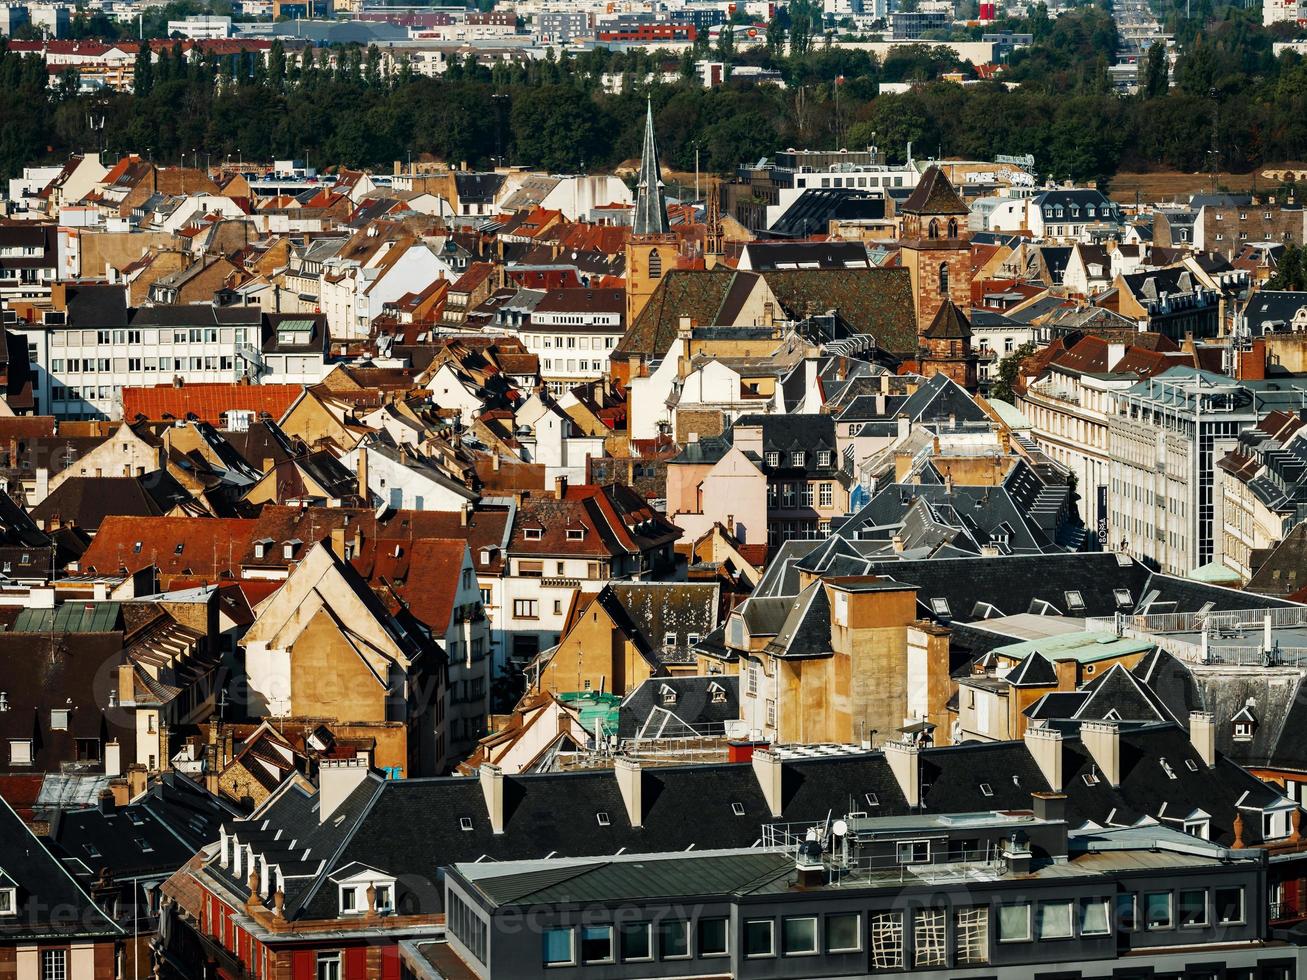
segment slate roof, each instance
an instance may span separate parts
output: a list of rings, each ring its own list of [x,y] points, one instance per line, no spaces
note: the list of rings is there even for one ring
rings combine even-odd
[[[969,209],[940,168],[932,165],[922,175],[918,183],[904,203],[899,206],[898,210],[903,213],[923,215],[956,215],[963,216],[969,214]]]
[[[121,936],[122,932],[91,899],[53,854],[42,845],[7,802],[0,798],[0,869],[16,889],[16,914],[0,917],[0,939],[10,944],[25,940],[82,938],[112,940]]]
[[[954,339],[969,340],[972,335],[970,324],[965,313],[950,300],[946,300],[922,336],[931,339]]]
[[[166,471],[161,470],[138,477],[68,477],[31,511],[32,517],[50,527],[74,523],[93,534],[109,515],[141,517],[159,516],[190,500],[192,496]]]
[[[728,723],[736,722],[740,718],[739,675],[713,675],[681,676],[676,675],[646,679],[626,696],[619,708],[618,737],[623,740],[634,738],[641,733],[663,737],[683,737],[693,733],[711,736],[721,735]],[[674,694],[674,701],[668,703],[667,694],[669,690]]]

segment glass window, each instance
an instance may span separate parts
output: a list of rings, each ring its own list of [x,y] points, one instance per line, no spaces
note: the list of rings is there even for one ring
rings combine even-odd
[[[1137,927],[1137,914],[1136,895],[1129,893],[1117,895],[1115,904],[1117,928],[1126,931],[1134,931]]]
[[[1202,926],[1208,924],[1207,905],[1207,892],[1203,889],[1181,890],[1178,894],[1178,909],[1179,925],[1183,927]]]
[[[825,927],[826,945],[827,952],[837,952],[856,951],[861,949],[860,916],[857,912],[826,915]]]
[[[1045,902],[1039,904],[1038,933],[1040,940],[1049,939],[1067,938],[1072,935],[1072,902]]]
[[[341,957],[339,953],[318,953],[316,965],[317,969],[316,974],[318,980],[341,980]]]
[[[903,921],[901,913],[897,912],[872,913],[869,920],[869,942],[873,969],[897,969],[901,967],[903,956]]]
[[[1010,942],[1029,941],[1031,937],[1031,918],[1029,905],[1003,905],[998,908],[998,936],[1000,942]]]
[[[583,963],[608,963],[613,961],[613,932],[611,926],[604,925],[600,926],[581,926],[581,958]]]
[[[914,966],[919,967],[941,967],[946,966],[947,947],[946,942],[946,913],[944,909],[923,908],[916,911],[913,920]]]
[[[783,920],[782,939],[783,951],[784,955],[795,955],[812,954],[817,952],[817,922],[816,917],[788,917]]]
[[[573,963],[573,930],[569,928],[559,928],[557,929],[546,929],[543,934],[543,961],[545,965],[564,965]]]
[[[661,958],[684,958],[689,956],[688,936],[688,923],[682,920],[664,920],[659,925],[659,953]]]
[[[774,924],[772,920],[750,920],[745,922],[744,937],[744,952],[746,957],[764,957],[774,955]]]
[[[67,980],[67,950],[44,950],[41,954],[41,980]]]
[[[989,963],[989,909],[986,905],[968,908],[957,908],[954,912],[954,933],[955,965],[982,965]]]
[[[1154,892],[1145,894],[1144,907],[1145,927],[1150,930],[1163,929],[1168,929],[1172,927],[1172,897],[1170,892]]]
[[[1108,920],[1107,903],[1106,899],[1085,899],[1080,901],[1080,935],[1085,936],[1107,935],[1110,931]]]
[[[622,961],[639,961],[652,959],[651,926],[647,923],[627,923],[619,926],[619,937]]]
[[[708,918],[698,920],[698,952],[700,956],[719,956],[729,954],[727,919],[723,918]]]
[[[1243,905],[1243,890],[1240,886],[1214,889],[1214,906],[1217,923],[1222,925],[1235,924],[1242,924],[1245,920]]]

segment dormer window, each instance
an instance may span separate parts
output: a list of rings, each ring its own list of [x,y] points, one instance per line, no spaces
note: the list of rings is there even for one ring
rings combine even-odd
[[[1127,608],[1133,604],[1133,600],[1131,594],[1128,589],[1114,589],[1114,596],[1117,606],[1121,608]]]
[[[766,465],[771,468],[777,468],[780,464],[780,452],[767,452],[764,457]]]
[[[269,550],[274,543],[272,539],[268,538],[263,538],[254,542],[254,555],[256,559],[261,560],[267,558]]]
[[[805,465],[806,457],[806,453],[803,451],[795,451],[790,454],[790,464],[794,467],[802,467]]]
[[[1069,610],[1073,612],[1083,612],[1085,608],[1083,597],[1081,592],[1077,590],[1069,590],[1065,592],[1065,597]]]
[[[674,632],[668,632],[664,634],[663,641],[663,647],[668,650],[673,649],[677,646],[677,634]]]
[[[585,528],[568,528],[566,534],[567,541],[580,541],[584,539],[585,535]]]
[[[711,702],[719,704],[726,702],[726,690],[719,684],[714,682],[709,685],[710,697]]]
[[[283,545],[283,558],[288,561],[294,559],[299,548],[303,542],[297,538],[286,540]]]
[[[660,690],[663,705],[675,705],[677,701],[677,695],[676,691],[667,685],[663,685]]]
[[[1253,738],[1255,726],[1253,722],[1249,721],[1235,721],[1233,727],[1233,738],[1237,741],[1248,741]]]
[[[17,913],[16,889],[13,887],[0,887],[0,916],[11,916]]]
[[[542,536],[542,529],[538,527],[528,527],[523,529],[523,535],[525,540],[540,540]]]

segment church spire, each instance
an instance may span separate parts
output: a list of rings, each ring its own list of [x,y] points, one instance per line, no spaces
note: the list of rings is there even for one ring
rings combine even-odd
[[[647,105],[647,115],[633,226],[633,235],[661,235],[670,232],[655,141],[651,99]]]

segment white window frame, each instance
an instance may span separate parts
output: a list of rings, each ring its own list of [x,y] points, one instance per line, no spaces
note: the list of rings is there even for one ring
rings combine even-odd
[[[1038,941],[1069,939],[1075,936],[1075,903],[1071,900],[1054,900],[1052,901],[1040,901],[1039,906],[1041,917],[1041,926],[1038,937]],[[1067,928],[1065,933],[1057,933],[1045,934],[1042,927],[1042,915],[1044,908],[1065,907],[1067,914]]]
[[[772,958],[776,956],[776,940],[775,919],[749,919],[744,922],[742,934],[747,937],[749,927],[753,925],[765,925],[770,939],[768,952],[752,952],[748,951],[747,941],[742,944],[745,959],[755,959]]]
[[[1030,903],[1008,903],[999,905],[999,911],[996,917],[996,934],[999,942],[1004,944],[1033,941],[1033,924],[1032,907]],[[1002,934],[1002,910],[1006,908],[1018,908],[1024,910],[1026,927],[1023,935],[1005,938]]]
[[[543,942],[541,953],[543,966],[547,969],[552,967],[573,966],[577,964],[578,953],[576,932],[574,928],[566,927],[551,929],[546,929],[541,935],[543,941],[544,934],[555,932],[562,932],[568,934],[569,948],[569,958],[565,960],[550,961],[544,960]]]
[[[33,753],[33,744],[31,739],[11,739],[9,743],[9,760],[11,765],[30,766],[34,764]]]
[[[900,865],[922,864],[930,862],[931,848],[931,841],[923,839],[896,841],[896,863]],[[923,845],[925,850],[925,856],[920,858],[915,857],[917,845]],[[903,860],[903,851],[905,847],[912,849],[908,860]]]

